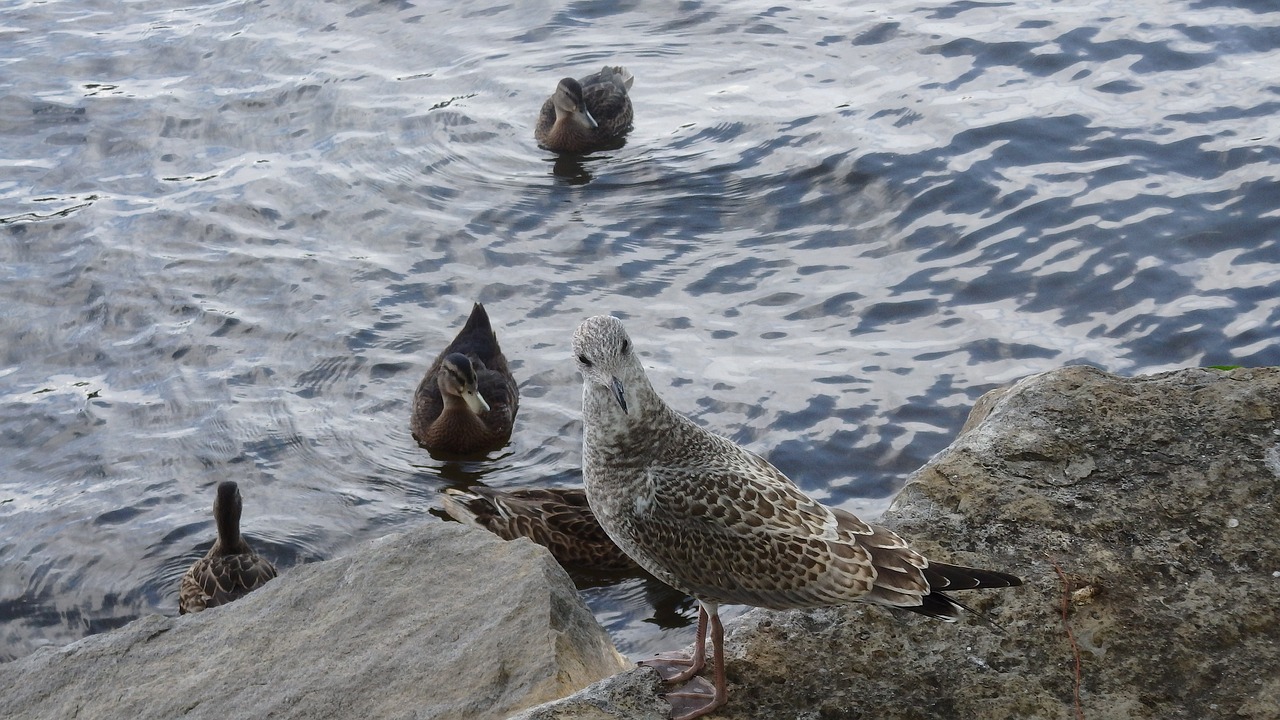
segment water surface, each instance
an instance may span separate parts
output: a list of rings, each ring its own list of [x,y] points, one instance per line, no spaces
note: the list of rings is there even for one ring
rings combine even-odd
[[[175,613],[177,578],[212,542],[212,489],[225,478],[242,484],[246,535],[282,568],[341,555],[368,540],[430,521],[441,488],[478,483],[499,487],[580,483],[580,381],[567,354],[570,334],[582,317],[607,311],[624,317],[656,385],[673,406],[767,457],[817,498],[871,517],[880,512],[906,476],[949,443],[982,392],[1029,374],[1081,362],[1129,376],[1203,364],[1277,365],[1280,267],[1280,11],[1258,1],[764,3],[233,2],[202,4],[71,1],[11,4],[0,24],[0,353],[0,661],[120,625],[148,612]],[[412,389],[477,299],[486,303],[521,386],[521,411],[511,446],[480,463],[437,462],[416,447],[406,427]],[[633,71],[637,125],[624,148],[584,158],[557,158],[533,145],[532,119],[560,76],[588,74],[608,62]],[[624,651],[636,657],[689,642],[691,606],[637,580],[585,584],[584,595]]]

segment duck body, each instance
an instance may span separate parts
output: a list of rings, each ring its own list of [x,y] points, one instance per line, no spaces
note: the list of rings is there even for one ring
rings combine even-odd
[[[560,81],[556,90],[543,104],[535,128],[535,138],[540,146],[556,152],[584,153],[618,146],[632,128],[633,110],[628,92],[633,83],[633,76],[622,66],[605,66],[598,72],[580,79],[565,78]]]
[[[441,499],[445,511],[455,519],[487,530],[507,540],[524,537],[548,548],[561,565],[592,570],[619,570],[636,569],[636,565],[607,535],[596,520],[587,502],[585,490],[573,488],[534,488],[503,491],[477,486],[465,490],[447,489]]]
[[[432,454],[453,455],[470,455],[484,453],[501,448],[509,442],[518,408],[518,390],[483,305],[476,302],[465,325],[429,368],[415,391],[410,427],[414,439]]]
[[[229,603],[260,587],[277,576],[277,570],[270,561],[254,552],[240,534],[240,521],[242,510],[242,500],[236,482],[226,481],[218,485],[214,508],[218,537],[204,557],[194,563],[181,580],[179,590],[179,614],[199,612],[207,608]]]

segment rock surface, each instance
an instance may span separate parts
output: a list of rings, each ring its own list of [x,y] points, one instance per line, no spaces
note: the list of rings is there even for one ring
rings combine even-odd
[[[957,597],[1005,629],[997,631],[977,618],[955,626],[868,606],[785,613],[754,610],[726,629],[730,704],[713,718],[1089,718],[1280,718],[1280,368],[1222,371],[1197,369],[1126,379],[1081,366],[1033,376],[981,399],[960,438],[916,473],[882,520],[934,558],[1019,573],[1027,584],[1017,589],[957,593]],[[654,672],[638,668],[517,716],[523,720],[655,720],[666,716]]]
[[[566,694],[628,666],[579,598],[569,578],[545,550],[526,541],[505,542],[489,534],[452,524],[434,523],[366,545],[348,557],[297,567],[233,604],[182,617],[151,616],[58,649],[49,648],[0,666],[0,718],[309,718],[326,719],[433,718],[497,718]]]

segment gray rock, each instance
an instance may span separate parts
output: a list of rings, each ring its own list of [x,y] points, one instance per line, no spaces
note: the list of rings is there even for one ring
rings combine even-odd
[[[1194,369],[1126,380],[1088,367],[1070,367],[1026,379],[980,400],[962,436],[915,474],[883,519],[931,557],[1017,573],[1027,582],[1022,588],[955,594],[1002,631],[978,617],[952,626],[867,605],[805,612],[751,611],[727,628],[729,705],[714,718],[1077,718],[1077,682],[1080,714],[1089,720],[1222,717],[1268,719],[1280,717],[1280,387],[1280,368],[1222,371]],[[652,671],[640,668],[596,684],[577,694],[521,713],[520,720],[654,718],[657,688]]]
[[[505,542],[488,533],[452,524],[434,523],[368,544],[348,557],[297,567],[237,602],[179,618],[151,616],[58,649],[46,649],[0,666],[0,718],[335,718],[497,718],[558,697],[631,666],[615,649],[576,593],[569,578],[544,549],[526,541]]]
[[[631,720],[667,720],[670,716],[670,705],[660,697],[663,686],[657,672],[647,668],[639,668],[596,683],[564,700],[543,704],[514,716],[512,720],[602,720],[613,718],[627,718]]]

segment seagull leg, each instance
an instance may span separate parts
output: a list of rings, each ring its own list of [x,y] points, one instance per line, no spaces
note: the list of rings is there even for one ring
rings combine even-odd
[[[689,657],[677,652],[663,653],[652,659],[641,661],[638,664],[654,668],[666,683],[685,682],[699,673],[705,665],[705,638],[708,620],[707,610],[699,603],[699,617],[693,655]]]
[[[692,720],[711,713],[727,703],[727,682],[724,666],[723,637],[723,627],[718,616],[718,609],[714,605],[709,613],[713,648],[714,689],[704,678],[697,677],[677,690],[664,695],[672,705],[673,720]]]

